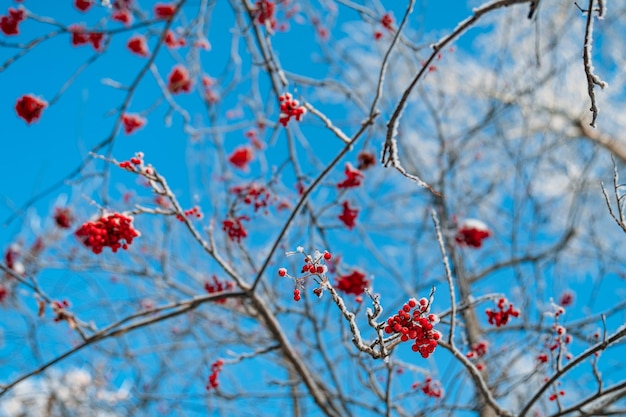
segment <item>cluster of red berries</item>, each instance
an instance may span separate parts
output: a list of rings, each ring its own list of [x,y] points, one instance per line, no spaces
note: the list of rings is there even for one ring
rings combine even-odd
[[[110,16],[112,20],[121,22],[128,26],[132,23],[133,19],[130,10],[126,9],[122,10],[116,11]]]
[[[13,243],[7,248],[4,254],[4,260],[7,267],[15,273],[19,275],[24,274],[25,270],[24,264],[19,260],[21,256],[22,250],[22,246],[18,243]]]
[[[56,207],[55,212],[53,217],[56,224],[59,228],[66,229],[70,228],[73,221],[73,216],[71,210],[68,208],[64,208]]]
[[[74,3],[75,7],[80,11],[85,12],[92,6],[93,2],[92,0],[75,0]]]
[[[217,379],[222,369],[224,363],[221,359],[216,361],[211,365],[211,373],[209,377],[208,383],[206,387],[207,390],[216,389],[219,385]]]
[[[357,156],[357,162],[358,160],[357,169],[360,170],[366,170],[370,168],[376,164],[376,159],[375,155],[371,152],[367,151],[361,151]]]
[[[563,390],[559,390],[558,393],[554,393],[549,396],[549,401],[557,401],[555,400],[559,397],[557,396],[563,396],[565,395],[565,391]]]
[[[124,132],[127,134],[131,134],[136,130],[142,127],[146,124],[146,119],[137,114],[131,114],[127,113],[122,116],[122,120],[124,127]]]
[[[298,100],[293,99],[292,95],[289,93],[285,93],[279,96],[280,108],[279,123],[286,127],[291,117],[295,117],[296,121],[300,121],[301,117],[306,113],[306,108],[300,105]]]
[[[305,275],[299,278],[291,277],[287,272],[286,268],[279,268],[278,273],[279,277],[287,277],[293,279],[295,283],[294,296],[294,301],[299,301],[301,298],[301,293],[299,287],[303,287],[303,281],[310,276],[317,276],[322,281],[326,280],[325,275],[328,270],[326,263],[332,259],[332,254],[327,251],[322,252],[316,251],[313,256],[305,254],[304,258],[305,262],[301,270]],[[323,290],[321,286],[312,291],[319,297],[321,297]],[[288,256],[296,253],[304,253],[303,247],[298,247],[297,252],[289,252]]]
[[[342,204],[343,210],[342,208],[342,213],[338,217],[338,219],[341,220],[348,229],[351,230],[355,227],[355,221],[358,215],[359,211],[358,209],[351,207],[348,201],[344,201]]]
[[[110,247],[113,252],[117,252],[121,248],[126,250],[135,238],[141,235],[133,226],[133,218],[119,213],[114,213],[101,217],[95,221],[90,221],[83,224],[74,234],[83,242],[83,244],[91,249],[93,253],[97,254],[101,253],[104,247]]]
[[[50,304],[55,315],[54,321],[57,322],[62,321],[67,319],[69,315],[66,310],[71,306],[67,300],[63,300],[61,301],[54,301]]]
[[[486,341],[480,341],[475,343],[471,346],[471,350],[466,355],[467,358],[478,358],[482,357],[487,353],[489,345]]]
[[[520,311],[515,309],[512,303],[509,303],[506,298],[503,297],[499,299],[497,304],[498,310],[494,311],[490,309],[486,309],[486,313],[488,317],[488,323],[497,327],[503,326],[507,324],[511,316],[514,317],[519,317]]]
[[[255,19],[257,23],[262,25],[266,25],[272,30],[276,28],[277,23],[275,17],[275,5],[272,1],[266,0],[257,0],[255,5],[254,12],[256,16]]]
[[[232,153],[228,158],[228,161],[235,167],[239,169],[247,169],[248,164],[253,160],[254,154],[252,147],[248,146],[238,146]]]
[[[203,214],[200,207],[196,205],[190,209],[184,211],[184,216],[189,217],[194,217],[198,219],[202,219],[203,218]],[[181,222],[185,219],[179,214],[177,214],[176,217]]]
[[[127,44],[127,48],[133,53],[139,56],[146,57],[149,55],[149,51],[146,38],[142,35],[135,35],[128,40]]]
[[[346,176],[344,180],[338,183],[337,186],[340,189],[357,187],[361,185],[364,176],[362,172],[358,169],[352,166],[350,162],[346,163],[344,172]]]
[[[473,219],[466,219],[458,228],[455,236],[455,240],[459,245],[476,248],[480,248],[484,239],[490,237],[491,233],[486,224],[479,220]]]
[[[175,6],[172,4],[165,4],[159,3],[154,6],[154,14],[157,19],[170,19],[174,14],[176,10]]]
[[[383,28],[390,32],[393,32],[393,28],[394,20],[393,16],[389,13],[385,13],[381,18],[380,20],[380,24],[381,24]],[[378,40],[382,38],[383,34],[381,31],[378,30],[374,32],[374,40]]]
[[[261,184],[251,183],[250,184],[231,186],[230,193],[234,194],[243,201],[246,205],[253,205],[255,213],[259,208],[264,208],[268,206],[271,195],[267,188]]]
[[[73,25],[69,27],[69,30],[72,35],[71,42],[73,46],[79,46],[89,44],[91,44],[95,50],[99,51],[101,47],[102,42],[104,38],[104,32],[87,32],[83,25]]]
[[[572,342],[572,335],[568,334],[566,328],[558,324],[554,324],[553,329],[556,334],[552,342],[549,347],[550,351],[554,351],[560,348],[565,351],[565,355],[564,355],[567,360],[571,359],[571,354],[566,351],[566,346]]]
[[[207,75],[202,75],[202,84],[204,88],[204,98],[208,104],[213,104],[217,103],[220,99],[219,95],[213,87],[216,81],[211,77]]]
[[[144,157],[143,152],[137,152],[134,157],[127,161],[123,161],[119,163],[119,167],[131,172],[147,174],[148,175],[153,174],[153,171],[150,166],[144,166],[143,156]]]
[[[204,287],[207,293],[211,294],[231,290],[234,286],[233,282],[227,281],[220,281],[214,274],[212,277],[213,282],[207,281],[205,282]],[[220,304],[224,304],[227,300],[225,299],[215,300],[215,303]]]
[[[113,4],[114,9],[116,9],[111,16],[112,20],[121,22],[128,26],[130,25],[133,19],[132,14],[129,8],[129,5],[119,6],[123,2],[117,1]]]
[[[563,307],[567,307],[573,304],[574,302],[574,294],[571,290],[567,290],[562,293],[560,297],[559,304]]]
[[[423,358],[429,357],[438,345],[438,341],[441,337],[441,333],[434,329],[434,325],[439,322],[439,317],[435,314],[429,314],[430,306],[429,301],[425,298],[421,298],[419,302],[412,298],[408,300],[398,312],[397,314],[389,318],[385,327],[385,332],[389,334],[393,333],[400,334],[401,341],[414,340],[412,350],[420,353]]]
[[[471,350],[466,354],[466,358],[476,361],[475,365],[478,370],[481,371],[485,368],[485,364],[483,362],[479,362],[479,359],[483,357],[487,353],[489,345],[486,341],[480,341],[475,343],[471,346]]]
[[[238,217],[230,219],[223,220],[223,230],[227,232],[227,234],[231,241],[236,242],[240,242],[242,238],[246,238],[248,235],[246,230],[241,222],[244,220],[248,221],[250,220],[248,216],[243,215]]]
[[[48,103],[44,100],[29,94],[28,95],[24,95],[18,99],[16,103],[15,108],[17,115],[23,119],[29,124],[39,119],[43,110],[47,107]]]
[[[190,92],[193,84],[189,73],[187,69],[181,65],[176,65],[172,70],[168,77],[168,90],[173,94],[177,94],[183,92]]]
[[[364,293],[366,288],[370,285],[370,282],[366,279],[366,275],[362,272],[357,270],[353,270],[350,274],[342,275],[338,275],[335,287],[346,294],[352,294],[357,296],[357,301],[362,301],[360,296]]]
[[[430,377],[426,377],[422,385],[417,382],[413,383],[412,388],[414,389],[420,388],[423,393],[430,397],[437,398],[441,398],[443,395],[443,390],[439,382],[434,380]]]
[[[390,31],[393,31],[393,26],[394,20],[393,16],[389,13],[385,13],[382,17],[381,19],[381,23],[384,28]]]
[[[184,37],[177,37],[175,33],[171,30],[168,30],[165,37],[164,42],[167,47],[172,49],[184,46],[186,45],[186,41]]]
[[[18,35],[19,31],[18,24],[26,19],[25,13],[23,9],[19,9],[9,8],[7,16],[0,16],[0,30],[6,35]]]

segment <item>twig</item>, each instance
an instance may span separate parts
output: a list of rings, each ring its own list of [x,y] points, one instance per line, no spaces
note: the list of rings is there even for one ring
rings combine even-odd
[[[449,287],[450,300],[451,306],[451,315],[448,342],[450,346],[454,346],[454,334],[456,314],[456,305],[455,288],[450,267],[448,258],[445,247],[438,217],[434,209],[431,209],[431,216],[433,221],[442,258]]]
[[[584,71],[587,79],[588,94],[591,101],[590,111],[592,112],[592,119],[589,126],[596,127],[596,120],[598,116],[598,107],[597,107],[594,87],[597,85],[603,89],[608,85],[608,84],[600,79],[594,72],[594,68],[592,63],[591,54],[593,38],[593,12],[594,0],[589,0],[589,3],[587,11],[587,18],[585,32],[583,54]],[[600,13],[604,14],[604,7],[601,5]]]

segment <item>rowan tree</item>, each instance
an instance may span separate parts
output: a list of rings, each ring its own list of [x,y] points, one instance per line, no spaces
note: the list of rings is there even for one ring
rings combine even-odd
[[[0,12],[0,112],[3,116],[2,213],[0,276],[0,412],[8,416],[277,415],[380,416],[545,416],[626,414],[623,343],[626,339],[624,281],[626,217],[619,175],[625,172],[624,115],[626,4],[605,1],[495,0],[477,3],[281,0],[211,1],[82,0],[43,3],[16,0]]]

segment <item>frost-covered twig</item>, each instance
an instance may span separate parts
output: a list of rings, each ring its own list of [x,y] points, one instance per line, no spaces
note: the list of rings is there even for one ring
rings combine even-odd
[[[609,196],[602,182],[600,183],[601,187],[609,212],[611,216],[625,233],[626,231],[626,224],[624,214],[623,206],[621,201],[624,195],[620,195],[618,180],[619,182],[619,177],[615,163],[614,159],[613,162],[614,167],[613,186],[616,199],[617,206],[618,216],[616,216],[612,208]]]
[[[451,311],[450,326],[449,330],[448,343],[452,346],[454,346],[454,339],[453,341],[455,327],[456,307],[456,303],[455,288],[449,263],[448,256],[446,252],[445,245],[441,231],[440,223],[437,215],[434,209],[431,211],[431,215],[434,225],[444,266],[449,288]]]
[[[583,55],[584,70],[587,81],[588,92],[591,102],[590,110],[592,114],[592,119],[589,126],[595,127],[598,114],[598,107],[597,107],[594,87],[597,85],[602,88],[606,87],[607,83],[603,81],[595,74],[591,56],[593,37],[593,16],[594,0],[589,0],[589,4],[587,10],[587,17],[584,40]],[[600,4],[599,17],[603,16],[604,12],[603,4]]]

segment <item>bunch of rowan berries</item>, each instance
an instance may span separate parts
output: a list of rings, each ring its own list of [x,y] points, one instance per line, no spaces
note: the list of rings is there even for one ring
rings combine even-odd
[[[426,298],[422,298],[418,301],[411,297],[396,314],[388,319],[384,331],[389,334],[393,333],[400,334],[400,340],[404,342],[409,340],[413,340],[412,350],[420,353],[422,357],[426,358],[430,356],[438,345],[438,341],[441,337],[441,333],[433,328],[439,321],[439,317],[435,314],[429,313],[430,307],[430,303]]]
[[[507,324],[511,316],[514,317],[519,317],[520,311],[515,309],[512,303],[510,303],[506,298],[502,297],[498,301],[497,305],[498,309],[496,312],[490,309],[486,309],[486,313],[488,317],[489,324],[495,325],[497,327],[503,326]]]
[[[243,220],[248,221],[251,219],[247,216],[243,215],[235,218],[228,218],[222,222],[222,228],[227,234],[230,240],[234,242],[240,243],[242,238],[246,238],[248,235],[247,231],[242,223]]]
[[[469,359],[475,361],[476,368],[480,371],[484,369],[485,364],[479,359],[486,355],[487,351],[488,351],[489,345],[487,341],[481,340],[471,345],[471,350],[465,355]]]
[[[211,374],[210,374],[208,383],[206,387],[207,390],[218,388],[219,384],[217,380],[217,379],[224,363],[223,360],[219,359],[218,360],[214,362],[211,366]]]
[[[437,398],[441,398],[443,395],[443,390],[439,382],[430,377],[426,377],[423,383],[416,382],[412,384],[412,388],[415,389],[420,388],[422,392],[426,395],[430,397]]]
[[[214,274],[212,277],[213,283],[207,280],[204,285],[206,292],[210,294],[217,293],[221,293],[221,292],[230,290],[234,288],[234,283],[229,281],[220,281]],[[215,300],[215,304],[222,304],[226,303],[226,299]]]
[[[187,217],[194,217],[198,219],[202,219],[204,216],[201,209],[198,205],[197,205],[189,209],[185,210],[184,211],[184,216]],[[176,217],[181,223],[184,219],[183,215],[177,214]]]
[[[290,93],[285,93],[279,96],[280,108],[280,112],[279,121],[282,125],[286,127],[291,117],[295,117],[296,121],[300,121],[301,117],[306,113],[306,108],[300,105],[299,101],[293,98]]]
[[[104,215],[94,221],[89,221],[83,224],[74,234],[81,240],[83,244],[91,249],[93,253],[97,254],[101,253],[104,247],[110,247],[113,252],[117,252],[122,247],[125,251],[135,238],[141,235],[133,226],[133,218],[120,213],[113,213],[108,215]]]
[[[119,167],[128,171],[140,174],[149,175],[155,174],[153,169],[152,169],[151,165],[145,165],[143,160],[144,156],[143,152],[136,152],[134,157],[130,158],[129,160],[118,163]]]
[[[287,255],[293,255],[297,253],[302,253],[304,256],[304,262],[301,271],[304,275],[298,278],[289,275],[286,268],[279,268],[278,273],[279,277],[286,277],[291,279],[295,282],[294,295],[294,300],[298,302],[301,298],[301,293],[300,288],[304,287],[303,283],[307,278],[312,276],[317,278],[319,283],[327,282],[326,272],[328,272],[328,268],[325,262],[332,259],[332,254],[327,251],[321,252],[316,250],[313,255],[305,254],[303,249],[300,245],[295,252],[288,252]],[[312,291],[320,298],[323,292],[323,287],[319,286]]]
[[[474,248],[479,248],[482,246],[483,240],[491,236],[491,232],[485,223],[476,219],[465,219],[459,226],[456,232],[455,240],[459,245]]]

